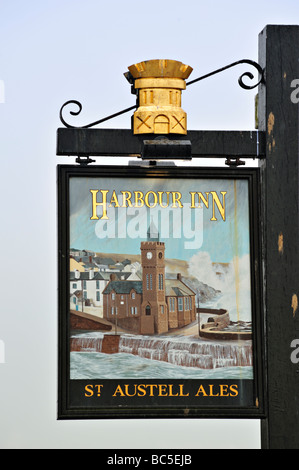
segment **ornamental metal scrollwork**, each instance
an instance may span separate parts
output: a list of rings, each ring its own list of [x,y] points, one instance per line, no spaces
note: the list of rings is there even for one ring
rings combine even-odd
[[[262,68],[257,62],[247,59],[243,59],[233,63],[202,76],[190,81],[185,84],[188,86],[213,76],[238,65],[245,64],[252,66],[258,71],[259,75],[259,79],[256,83],[252,85],[248,85],[244,82],[244,78],[246,77],[253,81],[254,75],[250,72],[245,72],[239,77],[238,82],[241,88],[247,90],[251,90],[257,87],[261,84],[265,84],[264,70]],[[82,105],[79,101],[75,100],[70,100],[63,104],[60,110],[60,119],[63,124],[68,128],[75,128],[79,129],[90,128],[121,115],[130,111],[135,110],[138,106],[137,104],[101,119],[86,125],[82,126],[74,126],[67,123],[63,117],[63,111],[66,106],[73,104],[79,107],[77,111],[70,111],[70,115],[77,116],[82,112]],[[132,83],[132,87],[134,91],[134,83]]]
[[[190,85],[210,77],[214,75],[241,64],[247,64],[253,66],[259,72],[260,78],[256,84],[250,86],[245,84],[243,80],[244,77],[247,77],[252,80],[254,79],[254,75],[250,72],[246,72],[241,75],[238,80],[239,85],[244,89],[249,90],[253,89],[260,85],[261,83],[265,83],[264,71],[260,65],[254,61],[247,59],[243,59],[238,61],[207,74],[186,83],[186,86]]]
[[[70,100],[63,104],[63,105],[60,110],[60,119],[63,124],[68,128],[80,128],[80,129],[93,127],[101,123],[113,118],[130,111],[134,109],[136,109],[136,105],[130,107],[118,112],[106,117],[92,123],[82,126],[74,126],[67,123],[63,117],[63,111],[65,107],[71,104],[75,104],[80,109],[77,111],[70,111],[70,114],[76,116],[80,114],[82,110],[82,105],[79,101],[75,100]]]

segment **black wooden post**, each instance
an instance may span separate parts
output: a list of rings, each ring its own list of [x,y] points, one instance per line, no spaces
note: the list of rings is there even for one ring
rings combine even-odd
[[[267,350],[266,367],[268,406],[268,418],[262,421],[262,449],[299,449],[299,368],[295,354],[291,357],[293,340],[299,338],[299,311],[298,307],[299,285],[299,259],[298,255],[299,235],[298,189],[299,181],[298,167],[299,145],[299,106],[294,87],[299,77],[299,26],[283,26],[269,25],[261,33],[259,39],[259,63],[266,71],[266,86],[259,86],[259,131],[266,131],[266,157],[261,164],[262,172],[263,247],[264,285],[264,299],[266,316]]]

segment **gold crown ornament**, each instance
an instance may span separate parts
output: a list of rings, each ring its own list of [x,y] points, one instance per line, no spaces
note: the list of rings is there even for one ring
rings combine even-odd
[[[186,80],[193,70],[190,66],[186,65],[181,62],[173,60],[149,60],[129,66],[128,69],[134,80],[134,86],[138,93],[138,100],[139,106],[135,112],[133,118],[133,134],[187,134],[187,116],[185,112],[181,107],[181,96],[182,90],[186,89]]]

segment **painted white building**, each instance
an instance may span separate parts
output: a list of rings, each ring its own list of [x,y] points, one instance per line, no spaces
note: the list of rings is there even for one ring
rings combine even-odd
[[[80,272],[77,270],[70,273],[70,308],[73,310],[77,310],[82,311],[82,298],[83,300],[83,308],[88,307],[93,307],[101,310],[103,306],[102,292],[108,283],[110,279],[109,275],[105,275],[105,273],[96,272],[92,270],[85,272]]]
[[[103,307],[103,297],[102,292],[111,279],[111,272],[100,272],[92,270],[81,272],[78,270],[70,271],[70,309],[72,310],[83,311],[87,313],[92,313],[101,317],[102,317]],[[127,280],[127,278],[131,276],[130,272],[125,273],[121,272],[114,272],[113,275],[116,275],[119,280]]]

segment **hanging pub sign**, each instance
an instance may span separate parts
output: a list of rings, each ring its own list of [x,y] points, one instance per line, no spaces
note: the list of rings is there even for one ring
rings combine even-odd
[[[59,419],[166,417],[258,417],[263,413],[261,332],[262,324],[260,307],[258,177],[258,169],[207,168],[164,166],[98,166],[58,165],[59,250]]]
[[[165,60],[151,60],[132,65],[125,75],[137,97],[131,131],[117,130],[92,130],[86,129],[104,120],[77,129],[61,129],[58,134],[58,148],[61,155],[77,155],[78,165],[58,165],[59,289],[59,382],[58,415],[60,419],[107,418],[260,417],[264,414],[262,326],[260,280],[259,200],[259,169],[206,168],[156,164],[156,159],[189,159],[209,141],[211,154],[235,159],[235,165],[243,164],[239,157],[259,154],[261,135],[252,133],[207,134],[187,131],[187,116],[181,107],[181,95],[192,68],[177,61]],[[131,155],[136,153],[144,160],[153,160],[150,164],[137,163],[126,166],[88,166],[92,161],[88,155]],[[248,60],[229,65],[215,73],[240,63],[255,64]],[[243,77],[253,75],[246,73],[238,81],[245,88]],[[71,101],[79,107],[78,115],[83,107],[79,102]]]

